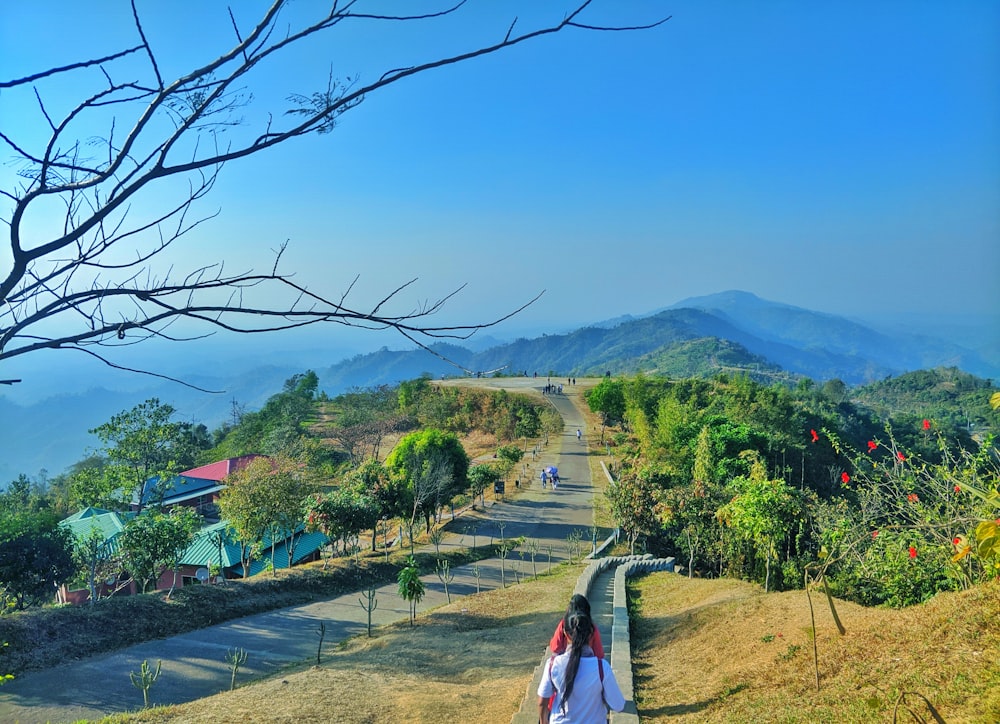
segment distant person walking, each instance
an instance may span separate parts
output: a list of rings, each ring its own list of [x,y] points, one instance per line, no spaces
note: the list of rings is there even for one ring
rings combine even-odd
[[[578,428],[576,432],[576,435],[578,439],[578,441],[580,441],[582,437],[582,433],[580,429]]]

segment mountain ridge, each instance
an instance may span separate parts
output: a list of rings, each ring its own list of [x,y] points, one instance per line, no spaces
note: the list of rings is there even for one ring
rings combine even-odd
[[[289,348],[286,362],[279,349],[268,348],[267,360],[281,359],[283,363],[248,366],[244,353],[238,374],[226,375],[227,363],[219,357],[196,374],[183,375],[184,381],[206,389],[226,390],[224,395],[208,395],[174,384],[129,385],[127,391],[98,386],[81,390],[76,377],[64,389],[75,390],[21,405],[0,393],[0,428],[5,431],[0,467],[0,482],[45,468],[56,473],[82,457],[97,441],[86,432],[118,412],[154,396],[175,407],[181,420],[215,426],[230,416],[234,403],[255,410],[293,374],[312,368],[320,378],[320,388],[332,396],[354,387],[393,384],[425,374],[435,377],[492,372],[564,377],[642,372],[683,377],[736,369],[767,376],[806,376],[818,381],[836,378],[854,386],[910,371],[941,366],[954,367],[987,379],[1000,379],[1000,361],[982,358],[976,351],[926,335],[894,335],[840,316],[766,300],[748,292],[732,290],[684,300],[644,315],[626,315],[565,332],[503,342],[471,345],[441,344],[433,346],[436,356],[422,349],[391,350],[387,347],[322,364],[322,354],[301,355]]]

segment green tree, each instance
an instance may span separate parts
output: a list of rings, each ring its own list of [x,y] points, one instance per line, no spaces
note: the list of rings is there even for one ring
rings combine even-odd
[[[409,511],[409,524],[412,539],[413,524],[418,513],[424,516],[426,529],[430,530],[431,518],[441,506],[468,486],[469,459],[457,436],[437,429],[427,429],[404,436],[386,459],[385,464],[390,473],[404,483]]]
[[[241,553],[241,562],[244,578],[249,577],[249,568],[255,548],[260,545],[264,537],[273,524],[273,518],[271,514],[271,499],[269,487],[275,467],[269,458],[256,458],[245,467],[228,476],[226,480],[227,487],[220,493],[219,507],[222,518],[228,523],[240,545]]]
[[[626,407],[625,403],[624,384],[623,380],[613,380],[605,377],[599,384],[587,391],[585,398],[591,411],[595,413],[601,413],[602,421],[604,427],[620,423],[624,418]]]
[[[629,543],[631,553],[635,554],[635,545],[640,535],[654,532],[660,527],[656,512],[658,504],[657,495],[662,486],[659,482],[659,472],[652,467],[645,467],[637,472],[621,476],[606,487],[605,494],[610,501],[612,513],[616,523],[625,533]]]
[[[169,420],[175,413],[174,408],[152,397],[132,409],[113,416],[110,421],[90,431],[102,441],[103,447],[100,452],[107,462],[99,468],[89,467],[80,471],[73,480],[72,488],[74,500],[81,506],[105,507],[117,510],[127,509],[133,503],[140,512],[146,505],[158,503],[172,478],[180,469],[180,460],[191,459],[189,441],[180,425]]]
[[[275,469],[267,487],[268,509],[271,519],[272,562],[274,556],[275,538],[285,541],[288,568],[292,566],[297,545],[297,535],[303,526],[304,514],[304,502],[309,494],[315,491],[316,486],[304,472],[304,466],[289,458],[280,456],[274,460]]]
[[[379,520],[402,515],[401,502],[404,494],[400,487],[398,479],[394,479],[384,465],[374,458],[370,458],[358,467],[348,472],[344,477],[342,485],[363,503],[359,509],[361,530],[371,529],[372,533],[371,543],[373,552],[377,547],[377,524]]]
[[[407,565],[399,571],[397,578],[398,592],[401,598],[409,603],[409,614],[410,626],[414,624],[417,606],[425,594],[425,586],[421,579],[419,570],[412,555],[408,560]]]
[[[506,479],[510,473],[523,458],[524,454],[523,450],[516,445],[504,445],[497,448],[496,454],[498,466],[502,476]]]
[[[379,520],[377,503],[360,489],[341,487],[328,494],[315,494],[308,497],[305,505],[306,529],[320,531],[333,541],[341,540],[346,541],[358,537],[362,531],[375,529]]]
[[[89,592],[89,606],[94,607],[98,598],[97,582],[119,571],[119,562],[114,552],[114,548],[110,545],[103,532],[95,526],[88,533],[78,536],[74,539],[74,554],[78,567],[84,571]]]
[[[173,509],[168,513],[150,510],[130,520],[118,538],[126,569],[145,594],[150,584],[154,585],[167,570],[172,570],[174,574],[168,596],[172,595],[176,582],[180,558],[191,543],[202,521],[194,510],[182,506]]]
[[[537,410],[534,406],[528,405],[523,405],[518,407],[516,414],[515,433],[516,437],[524,440],[525,449],[527,446],[527,439],[538,437],[542,429],[542,422]]]
[[[71,536],[59,527],[46,529],[30,526],[0,541],[0,613],[8,609],[22,610],[29,606],[52,602],[56,587],[69,580],[76,574],[76,566],[73,558]]]
[[[485,507],[484,495],[484,491],[494,482],[500,477],[500,472],[491,463],[483,463],[470,468],[467,475],[470,485],[470,490],[473,500],[473,505],[477,494],[480,498],[482,503]]]
[[[765,559],[765,591],[769,590],[772,562],[779,554],[779,545],[790,532],[801,516],[801,504],[796,492],[781,480],[769,480],[763,464],[754,453],[749,476],[736,478],[729,485],[735,494],[731,501],[718,510],[718,517],[742,540],[753,544],[756,552],[763,551]]]

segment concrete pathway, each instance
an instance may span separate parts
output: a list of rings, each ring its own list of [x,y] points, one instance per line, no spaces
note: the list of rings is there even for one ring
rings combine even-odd
[[[180,703],[208,696],[230,688],[230,672],[225,654],[238,647],[247,651],[247,660],[239,673],[239,682],[267,675],[289,664],[306,661],[317,656],[319,623],[326,624],[324,646],[334,646],[341,640],[365,632],[367,614],[360,605],[358,592],[329,600],[252,616],[174,637],[144,643],[120,651],[20,676],[0,689],[0,721],[23,724],[68,722],[141,707],[141,692],[130,683],[129,672],[138,671],[142,661],[162,662],[162,674],[150,691],[150,704]],[[577,440],[576,429],[584,429],[582,417],[567,395],[546,396],[563,416],[566,427],[537,458],[535,466],[556,464],[561,480],[558,490],[541,489],[538,479],[523,487],[515,498],[488,506],[487,518],[473,522],[480,545],[484,537],[504,538],[523,536],[540,542],[539,569],[546,565],[550,550],[553,564],[568,559],[567,537],[577,531],[583,533],[584,554],[589,553],[592,518],[592,491],[585,439]],[[398,597],[394,583],[377,589],[378,606],[373,615],[373,626],[407,619],[408,605]],[[508,586],[512,581],[511,562],[495,558],[479,562],[479,585],[484,590],[500,587],[502,564]],[[477,579],[472,565],[457,567],[449,587],[452,598],[477,591]],[[442,582],[433,574],[423,577],[427,592],[417,611],[425,611],[448,603]],[[460,516],[441,548],[472,543]],[[611,630],[600,602],[594,602],[606,648],[610,651]],[[542,387],[544,380],[499,380],[506,387]],[[530,574],[530,560],[525,554],[521,572]],[[539,642],[540,653],[546,642]]]

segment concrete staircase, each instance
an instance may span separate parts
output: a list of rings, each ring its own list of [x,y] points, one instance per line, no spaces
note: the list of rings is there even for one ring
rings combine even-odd
[[[593,560],[579,578],[574,592],[587,596],[591,604],[592,617],[602,634],[606,657],[610,657],[611,666],[626,700],[623,712],[612,712],[610,721],[614,724],[639,724],[633,693],[630,635],[625,586],[626,577],[641,572],[657,570],[674,571],[674,558],[657,559],[647,554],[642,556],[608,557]],[[512,724],[536,724],[538,720],[537,690],[550,653],[546,646],[545,654],[535,670],[520,709],[512,718]]]

